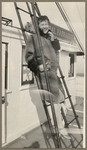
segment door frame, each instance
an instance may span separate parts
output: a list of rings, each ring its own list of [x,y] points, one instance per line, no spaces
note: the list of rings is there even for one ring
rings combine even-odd
[[[4,74],[5,76],[4,76],[4,89],[3,89],[4,90],[4,95],[2,94],[2,100],[3,100],[2,105],[4,105],[4,110],[1,111],[4,111],[4,116],[3,117],[4,117],[4,134],[6,134],[4,135],[4,142],[2,141],[2,146],[3,144],[7,143],[7,94],[6,94],[6,91],[8,87],[8,43],[7,42],[2,42],[2,44],[5,44],[5,58],[4,59],[5,59],[5,62],[4,62],[5,66],[4,66],[5,68],[4,68]],[[3,51],[3,48],[2,48]],[[3,67],[3,66],[2,66]],[[3,109],[3,108],[2,109]],[[2,115],[3,115],[3,114]]]

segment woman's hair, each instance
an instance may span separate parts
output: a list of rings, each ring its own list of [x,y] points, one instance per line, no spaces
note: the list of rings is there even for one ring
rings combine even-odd
[[[46,20],[49,22],[50,22],[48,17],[45,15],[44,16],[40,16],[38,19],[38,24],[43,21]]]

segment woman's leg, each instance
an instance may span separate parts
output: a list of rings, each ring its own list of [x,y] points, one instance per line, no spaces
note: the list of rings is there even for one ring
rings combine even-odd
[[[70,139],[70,138],[67,132],[66,128],[64,128],[64,125],[61,113],[61,104],[54,104],[55,110],[57,121],[58,128],[60,135],[61,135],[65,138]]]
[[[61,106],[63,108],[64,112],[65,113],[66,113],[66,109],[64,105],[65,104],[61,104],[57,103],[58,104],[54,104],[55,111],[56,115],[57,121],[59,132],[61,135],[64,135],[62,136],[68,139],[70,139],[70,137],[68,135],[66,128],[64,128],[64,124],[62,115],[61,114]],[[59,100],[64,101],[64,95],[59,89],[59,97],[57,98],[62,98]]]
[[[57,120],[58,128],[59,130],[64,128],[63,119],[62,120],[61,109],[61,104],[57,103],[59,104],[54,104],[55,111]]]

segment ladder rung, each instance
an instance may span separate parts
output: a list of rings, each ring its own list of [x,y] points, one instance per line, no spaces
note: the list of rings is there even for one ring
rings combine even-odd
[[[32,16],[34,15],[30,13],[19,7],[15,7],[18,9],[26,13],[31,15]]]
[[[71,97],[71,96],[70,94],[69,96],[64,99],[67,99]],[[59,103],[64,103],[66,101],[63,101]]]
[[[78,119],[78,114],[77,116],[68,123],[67,122],[68,125],[73,122],[77,117]]]
[[[46,105],[47,107],[52,105],[50,104]]]
[[[62,77],[58,77],[64,79],[66,77],[64,76],[60,76]]]
[[[59,103],[61,104],[65,102],[66,101],[62,101],[62,102]]]
[[[69,96],[64,99],[67,99],[71,97],[71,95],[69,95]]]

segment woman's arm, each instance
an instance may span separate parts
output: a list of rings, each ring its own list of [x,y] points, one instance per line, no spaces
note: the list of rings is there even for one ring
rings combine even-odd
[[[53,40],[55,41],[51,41],[52,45],[56,52],[59,50],[60,50],[60,45],[59,40],[55,39]]]
[[[59,40],[55,38],[54,34],[50,31],[47,33],[49,34],[52,45],[56,52],[60,49],[60,45]]]
[[[35,51],[34,46],[32,41],[32,37],[30,36],[28,36],[26,44],[26,50],[25,59],[28,65],[28,69],[29,67],[31,71],[35,73],[37,72],[37,68],[38,66],[35,55]]]

